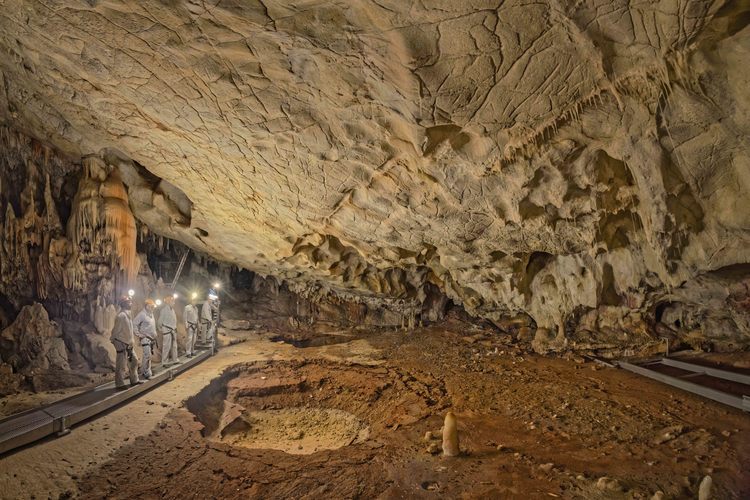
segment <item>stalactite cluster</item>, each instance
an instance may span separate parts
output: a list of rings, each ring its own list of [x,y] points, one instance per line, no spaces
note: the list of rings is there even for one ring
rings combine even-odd
[[[3,128],[0,132],[0,146],[4,152],[0,156],[0,171],[3,181],[0,191],[0,201],[4,205],[0,219],[0,232],[2,239],[0,246],[0,291],[15,308],[31,299],[46,300],[61,300],[65,297],[63,267],[71,253],[71,246],[65,235],[53,192],[61,193],[66,175],[75,170],[75,164],[53,156],[50,150],[26,137]]]
[[[83,174],[80,180],[78,190],[72,204],[71,217],[68,224],[68,236],[75,246],[75,254],[66,265],[66,287],[81,290],[88,286],[88,275],[94,263],[122,271],[125,279],[124,288],[135,279],[140,267],[140,262],[136,250],[136,227],[134,217],[129,207],[127,192],[117,170],[106,165],[99,157],[88,157],[83,162]]]
[[[43,302],[57,317],[72,317],[93,318],[96,307],[103,307],[114,302],[117,287],[124,289],[134,280],[141,265],[136,250],[136,231],[135,220],[129,208],[127,192],[118,172],[99,158],[89,157],[82,162],[62,156],[39,142],[3,127],[0,131],[0,171],[3,180],[0,186],[0,201],[2,208],[0,215],[0,292],[7,301],[11,315],[23,305],[35,301]]]

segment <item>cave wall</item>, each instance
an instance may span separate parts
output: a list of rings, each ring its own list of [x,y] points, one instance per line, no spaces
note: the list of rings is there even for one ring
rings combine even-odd
[[[2,213],[0,217],[0,230],[2,237],[0,248],[0,293],[3,298],[3,309],[6,316],[2,326],[6,326],[20,308],[34,300],[62,301],[65,297],[63,269],[71,249],[60,214],[67,218],[76,188],[79,165],[54,155],[51,150],[34,141],[3,127],[0,131],[0,205]]]
[[[428,287],[423,302],[417,303],[404,300],[372,299],[352,294],[345,296],[320,287],[301,287],[279,280],[272,276],[266,277],[248,270],[224,267],[222,273],[230,287],[224,299],[225,306],[230,308],[230,319],[246,319],[257,324],[276,327],[295,328],[394,328],[407,330],[443,320],[453,304],[437,287]]]

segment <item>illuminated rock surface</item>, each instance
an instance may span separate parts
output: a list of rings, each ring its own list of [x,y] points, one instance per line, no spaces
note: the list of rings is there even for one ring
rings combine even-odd
[[[737,343],[747,343],[747,268],[733,265],[750,262],[750,167],[747,138],[750,132],[747,61],[750,45],[746,2],[641,2],[594,0],[587,2],[365,2],[163,2],[6,0],[0,8],[0,115],[6,122],[74,157],[94,155],[120,171],[134,215],[157,234],[176,239],[216,259],[286,280],[292,289],[314,298],[335,290],[340,297],[376,304],[390,302],[413,321],[428,298],[426,282],[474,315],[497,321],[521,314],[539,352],[597,339],[627,343],[650,338],[647,324],[670,312],[671,290],[682,293],[683,315],[698,318],[705,293],[730,318],[726,324]],[[723,268],[734,270],[729,278],[704,275],[702,281],[726,280],[729,286],[691,288],[696,277]]]

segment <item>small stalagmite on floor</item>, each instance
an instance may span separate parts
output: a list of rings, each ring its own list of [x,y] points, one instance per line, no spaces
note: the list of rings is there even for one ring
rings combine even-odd
[[[443,428],[443,440],[442,447],[444,456],[458,456],[460,452],[457,427],[457,420],[453,412],[449,411],[446,415]]]
[[[712,497],[712,493],[713,481],[711,476],[705,476],[701,482],[699,487],[698,496],[698,500],[710,500]]]

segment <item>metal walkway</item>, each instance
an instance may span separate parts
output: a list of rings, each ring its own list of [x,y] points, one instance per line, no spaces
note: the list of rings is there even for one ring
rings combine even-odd
[[[750,375],[736,371],[731,371],[719,368],[692,363],[672,358],[662,358],[638,364],[634,364],[618,360],[617,365],[634,373],[651,378],[684,390],[745,411],[750,411]]]
[[[67,434],[72,426],[112,408],[149,390],[198,364],[213,354],[213,349],[204,349],[192,358],[183,358],[182,362],[161,370],[142,384],[130,387],[124,390],[117,390],[112,382],[97,387],[50,404],[6,417],[0,421],[0,456],[12,450],[54,434],[59,435]]]

